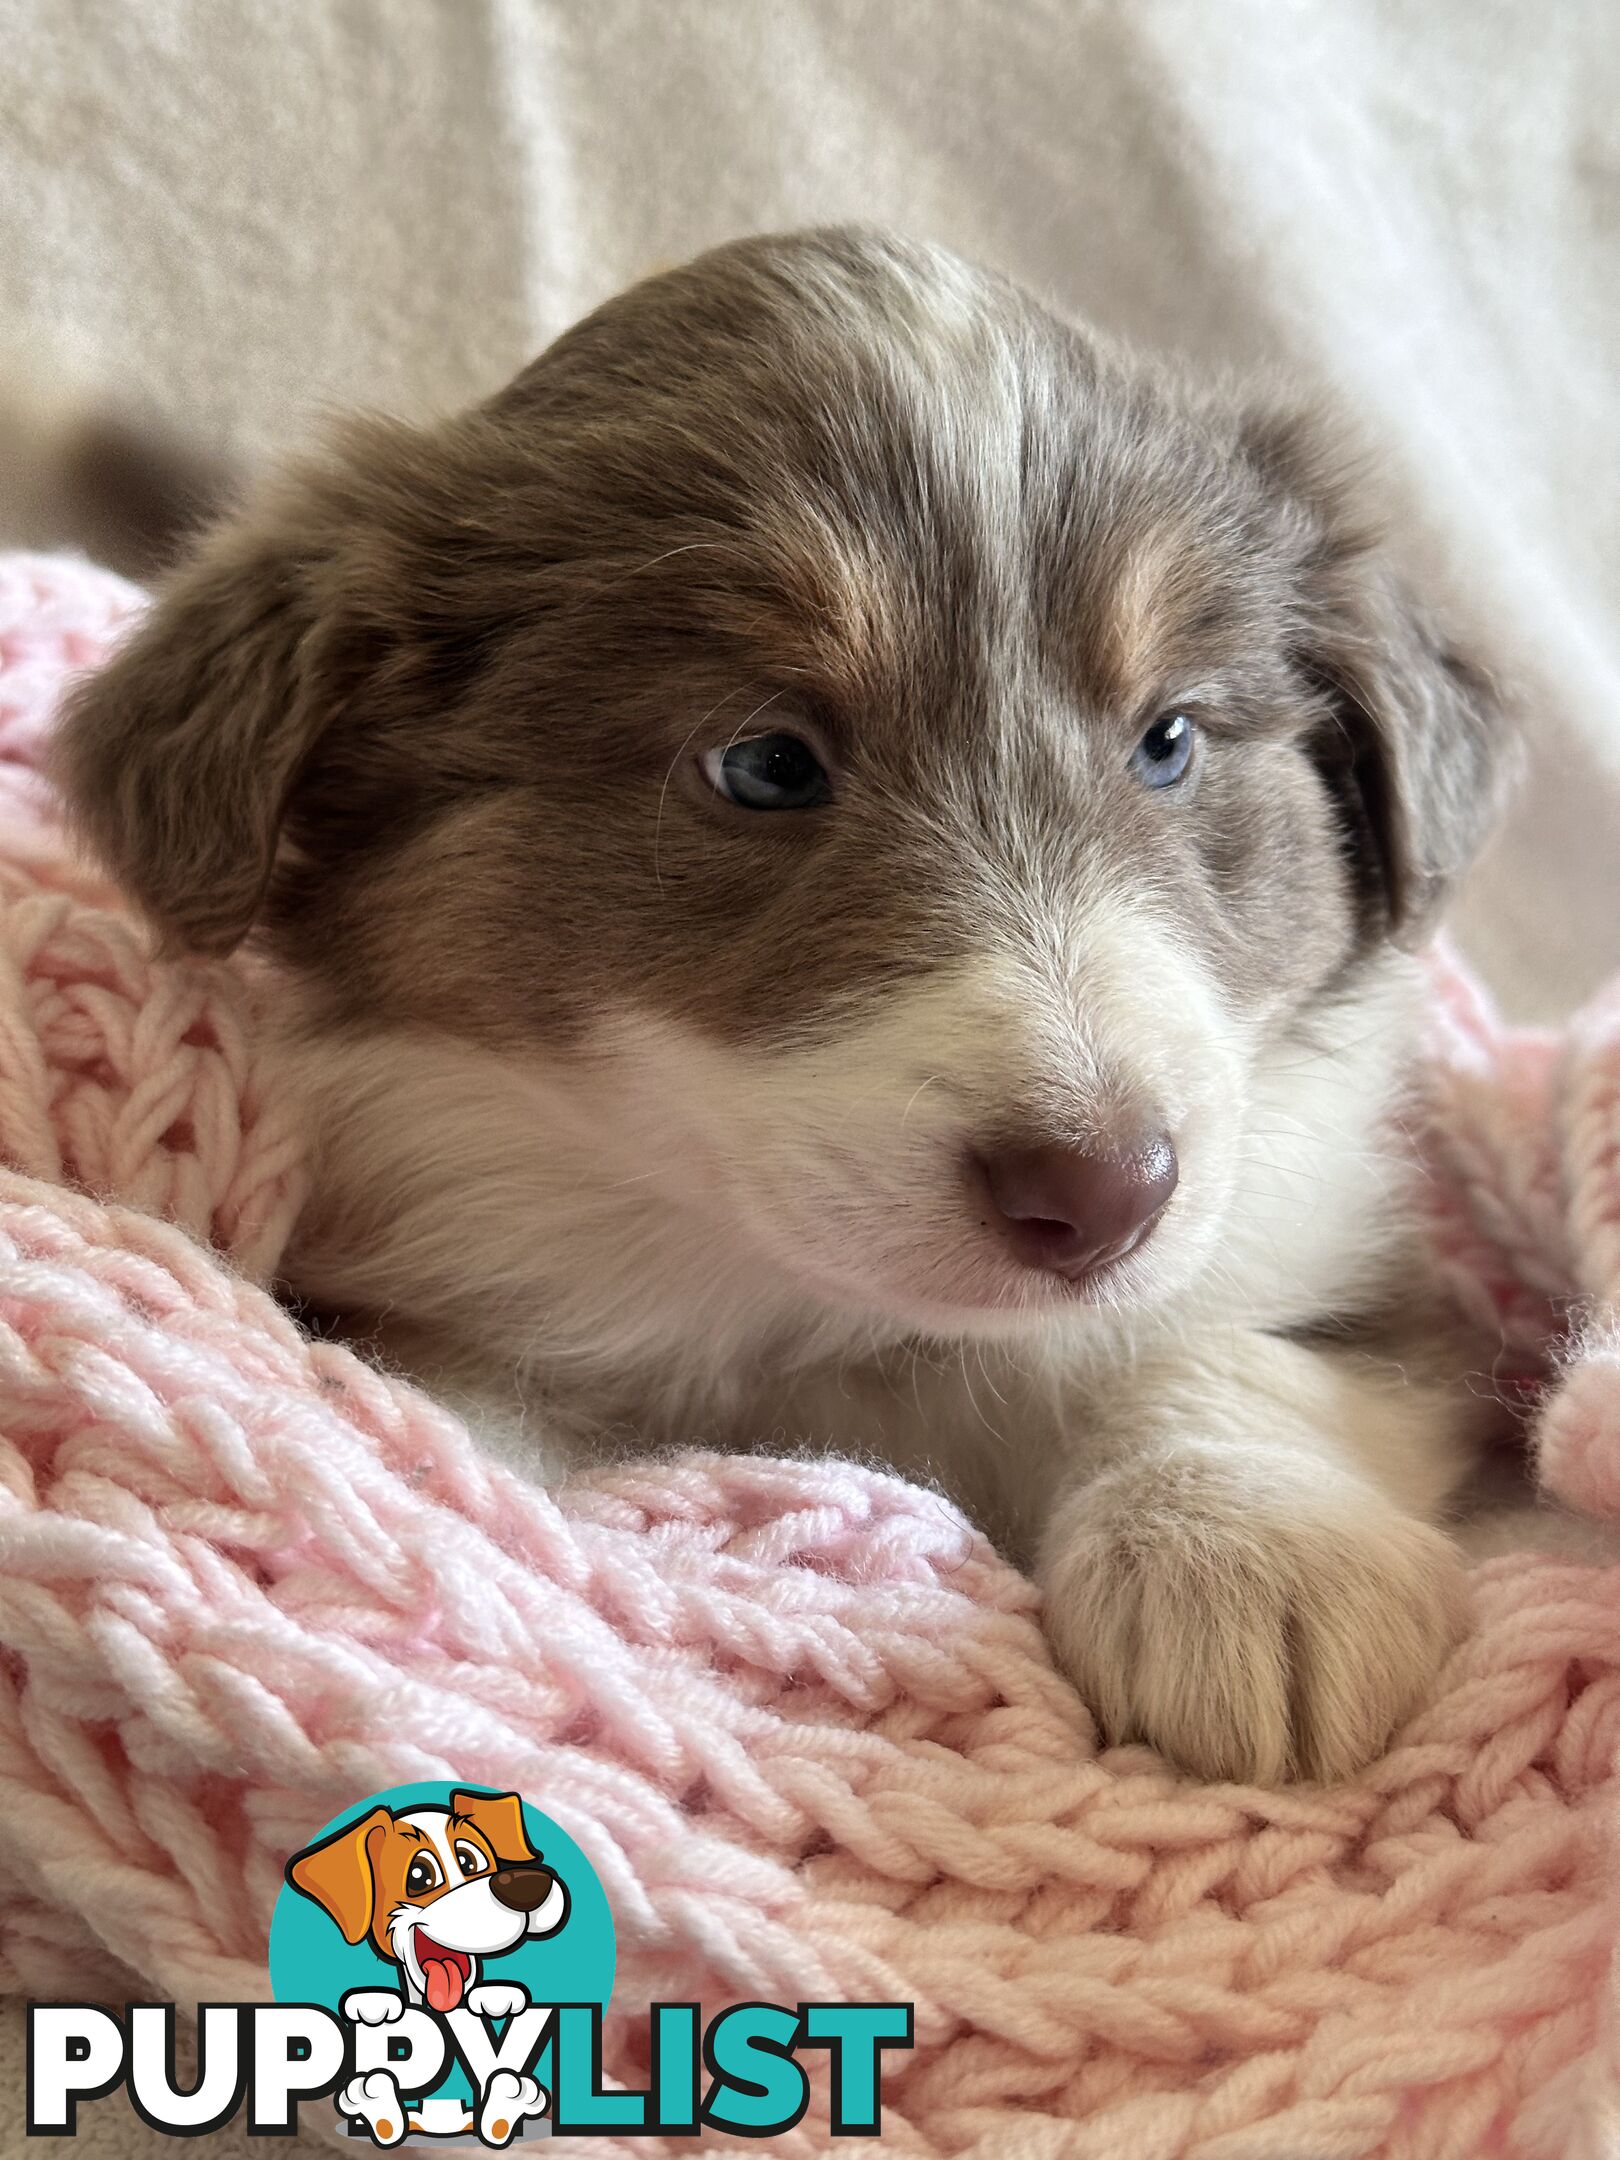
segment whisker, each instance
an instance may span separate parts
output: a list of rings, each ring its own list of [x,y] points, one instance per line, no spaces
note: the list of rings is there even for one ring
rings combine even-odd
[[[668,767],[661,786],[655,822],[653,861],[656,883],[661,896],[663,891],[660,863],[661,830],[668,790],[673,775],[694,740],[718,711],[734,697],[744,693],[734,688],[706,711],[683,740]]]

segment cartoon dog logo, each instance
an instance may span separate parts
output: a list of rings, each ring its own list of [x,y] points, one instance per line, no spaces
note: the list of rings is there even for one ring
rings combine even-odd
[[[530,1844],[518,1795],[457,1790],[446,1806],[420,1805],[397,1814],[382,1806],[290,1858],[287,1883],[326,1911],[352,1946],[368,1940],[378,1955],[398,1968],[401,1989],[353,1989],[343,1999],[344,2014],[363,2024],[392,2023],[412,2004],[446,2015],[464,2006],[482,2018],[506,2018],[528,2006],[528,1992],[518,1983],[483,1980],[482,1963],[561,1929],[570,1912],[567,1888]],[[424,2108],[409,2122],[396,2081],[384,2071],[353,2080],[338,2098],[343,2113],[364,2117],[377,2143],[395,2143],[406,2130],[429,2127]],[[540,2105],[544,2097],[534,2080],[500,2070],[482,2099],[480,2133],[490,2143],[503,2143],[517,2119]]]

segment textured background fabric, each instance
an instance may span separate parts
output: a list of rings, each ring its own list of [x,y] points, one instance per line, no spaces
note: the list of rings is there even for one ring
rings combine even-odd
[[[1534,715],[1530,776],[1509,829],[1462,915],[1465,942],[1518,1012],[1556,1012],[1620,960],[1612,865],[1620,814],[1618,418],[1610,385],[1620,298],[1612,268],[1620,214],[1620,51],[1609,0],[1442,0],[1419,10],[1395,0],[986,0],[286,0],[0,1],[0,336],[58,348],[250,454],[298,438],[327,403],[433,408],[490,387],[560,325],[629,278],[741,229],[852,215],[893,221],[996,261],[1114,329],[1211,364],[1277,363],[1348,405],[1389,461],[1403,542],[1424,574],[1443,579],[1497,661],[1521,675]]]

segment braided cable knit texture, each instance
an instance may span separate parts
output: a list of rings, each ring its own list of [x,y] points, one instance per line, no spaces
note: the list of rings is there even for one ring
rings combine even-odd
[[[583,1477],[551,1496],[481,1457],[458,1420],[409,1387],[301,1334],[265,1291],[303,1192],[298,1140],[256,1055],[252,974],[156,963],[130,922],[66,855],[34,767],[65,674],[93,661],[138,599],[74,560],[0,558],[0,1156],[0,1519],[0,1985],[17,1992],[246,2000],[266,1994],[265,1933],[285,1857],[340,1807],[402,1780],[453,1777],[524,1790],[575,1836],[602,1877],[621,1937],[609,2067],[635,2078],[649,2000],[900,1998],[916,2002],[916,2050],[886,2059],[886,2149],[997,2160],[1593,2159],[1614,2149],[1620,2042],[1612,1817],[1620,1790],[1620,1572],[1515,1554],[1476,1571],[1477,1624],[1427,1710],[1350,1786],[1277,1792],[1193,1784],[1140,1748],[1100,1752],[1086,1712],[1047,1659],[1032,1589],[938,1498],[863,1467],[694,1455]],[[1430,1156],[1438,1248],[1458,1298],[1526,1368],[1558,1364],[1535,1427],[1543,1474],[1573,1504],[1620,1514],[1620,1007],[1596,1007],[1561,1040],[1508,1035],[1460,968],[1437,962]],[[814,2112],[774,2150],[833,2150]],[[657,2140],[582,2148],[631,2157],[675,2150]]]

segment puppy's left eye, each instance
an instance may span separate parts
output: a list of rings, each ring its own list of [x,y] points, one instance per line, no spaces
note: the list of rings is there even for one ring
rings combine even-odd
[[[1147,729],[1132,755],[1130,766],[1133,775],[1147,787],[1161,789],[1172,786],[1184,778],[1191,764],[1200,731],[1195,721],[1185,712],[1171,712],[1161,716]]]
[[[466,1843],[458,1843],[453,1850],[458,1864],[465,1875],[472,1876],[486,1871],[488,1863],[486,1857],[481,1850]]]
[[[702,770],[714,790],[738,806],[751,810],[770,811],[806,809],[827,801],[830,793],[829,777],[816,754],[802,738],[784,731],[767,733],[708,752],[701,759]]]

